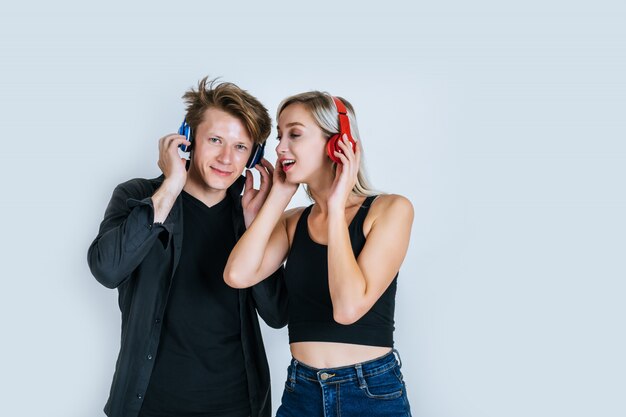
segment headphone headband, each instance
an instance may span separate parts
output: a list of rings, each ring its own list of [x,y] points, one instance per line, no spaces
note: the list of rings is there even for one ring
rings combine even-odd
[[[339,125],[339,134],[341,138],[345,134],[348,136],[349,140],[353,141],[350,125],[349,118],[347,114],[347,110],[345,105],[338,97],[332,96],[334,102],[337,108],[338,113]]]
[[[338,113],[347,115],[347,110],[343,102],[338,98],[334,96],[332,96],[332,98],[336,105],[338,112]]]

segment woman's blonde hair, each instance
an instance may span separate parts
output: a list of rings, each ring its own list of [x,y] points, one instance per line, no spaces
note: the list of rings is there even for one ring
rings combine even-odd
[[[340,131],[339,124],[338,110],[331,95],[325,92],[315,91],[311,91],[298,94],[288,97],[282,101],[278,107],[277,114],[277,119],[285,108],[291,104],[300,103],[310,112],[317,125],[328,139]],[[358,143],[361,153],[361,159],[356,183],[352,190],[353,193],[359,196],[369,196],[378,194],[371,185],[367,177],[364,164],[364,159],[363,148],[359,133],[354,110],[351,104],[342,97],[334,96],[343,102],[346,107],[350,124],[351,135]],[[305,190],[309,198],[313,198],[307,186]],[[337,163],[332,164],[333,173],[336,173]]]

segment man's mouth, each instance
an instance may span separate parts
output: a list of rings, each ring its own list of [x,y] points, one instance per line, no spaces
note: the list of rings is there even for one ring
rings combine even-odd
[[[219,169],[212,166],[211,165],[211,170],[212,168],[213,172],[220,176],[225,176],[223,177],[229,176],[233,173],[230,171],[224,171]]]

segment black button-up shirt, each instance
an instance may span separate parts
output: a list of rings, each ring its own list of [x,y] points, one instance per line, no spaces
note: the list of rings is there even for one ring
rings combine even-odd
[[[117,186],[107,208],[97,236],[88,251],[88,261],[91,271],[98,281],[108,288],[117,288],[122,319],[121,344],[109,398],[103,411],[110,417],[137,417],[148,385],[154,364],[153,355],[157,350],[160,338],[162,319],[167,302],[171,281],[179,262],[182,243],[183,222],[181,196],[177,200],[163,224],[153,224],[154,213],[151,197],[164,180],[162,176],[154,179],[134,179]],[[269,278],[249,289],[239,290],[242,341],[252,416],[271,416],[271,402],[269,370],[257,317],[257,312],[270,327],[279,328],[287,324],[287,300],[282,267]],[[233,223],[236,240],[245,232],[241,196],[245,177],[240,177],[228,190],[235,202],[230,218]]]

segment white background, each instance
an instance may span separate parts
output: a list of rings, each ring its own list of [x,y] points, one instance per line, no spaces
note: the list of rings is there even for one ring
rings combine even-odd
[[[411,246],[399,277],[395,340],[402,357],[414,417],[626,416],[625,264],[626,94],[626,11],[622,1],[441,1],[423,2],[271,2],[212,4],[205,2],[14,2],[0,7],[0,122],[3,138],[0,152],[1,268],[0,415],[7,416],[102,416],[119,347],[120,327],[117,292],[101,287],[89,273],[85,256],[115,185],[132,177],[157,177],[157,139],[177,128],[185,111],[180,95],[205,75],[220,76],[251,91],[272,111],[286,95],[317,88],[346,97],[355,105],[370,175],[376,188],[408,196],[416,207]],[[289,357],[286,332],[263,328],[272,372],[274,410],[278,406]],[[268,148],[268,159],[275,161],[273,131]],[[300,193],[297,204],[309,204]]]

